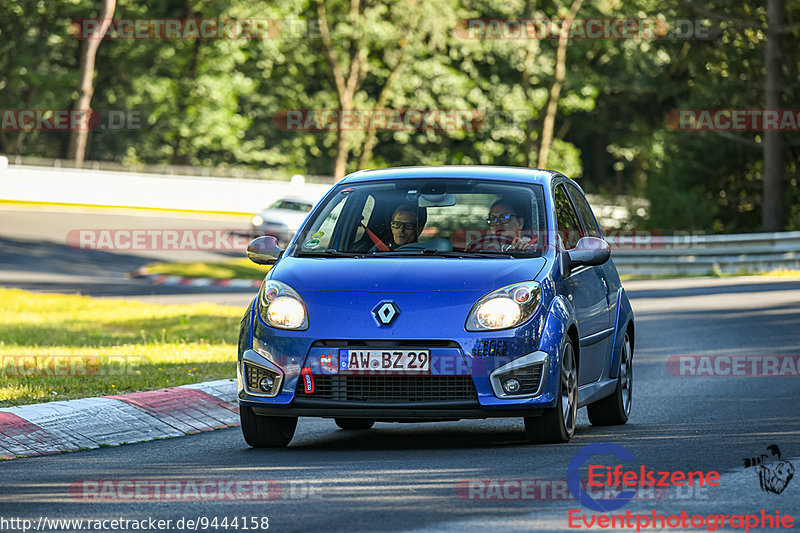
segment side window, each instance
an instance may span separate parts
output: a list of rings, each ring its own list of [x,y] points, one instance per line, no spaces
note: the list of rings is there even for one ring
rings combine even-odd
[[[333,236],[337,221],[346,203],[346,198],[344,201],[340,201],[333,207],[313,234],[320,233],[318,238],[319,244],[314,248],[318,250],[323,250],[329,248],[331,245],[331,240]]]
[[[578,212],[583,223],[583,227],[586,229],[584,236],[601,237],[601,234],[597,225],[592,211],[586,199],[579,189],[572,184],[568,184],[568,188],[574,204],[577,208]]]
[[[354,240],[356,242],[363,238],[365,232],[363,227],[361,224],[368,226],[373,213],[375,204],[375,199],[373,195],[369,195],[366,199],[362,212],[360,223],[356,229],[356,234]]]
[[[566,192],[563,185],[558,185],[555,190],[554,198],[558,228],[558,232],[565,249],[571,249],[575,247],[581,236],[581,228],[576,214]]]

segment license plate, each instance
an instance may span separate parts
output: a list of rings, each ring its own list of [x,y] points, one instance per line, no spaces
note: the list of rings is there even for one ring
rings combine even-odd
[[[355,349],[340,350],[339,361],[339,371],[343,373],[415,373],[426,374],[430,372],[430,350]]]

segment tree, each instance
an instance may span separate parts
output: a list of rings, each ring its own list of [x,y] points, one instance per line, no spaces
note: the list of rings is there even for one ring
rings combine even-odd
[[[335,52],[327,18],[326,0],[317,0],[319,26],[326,55],[333,76],[341,114],[353,110],[354,99],[356,91],[361,87],[367,72],[367,57],[368,53],[362,32],[354,31],[348,39],[347,51],[344,69],[340,64]],[[337,154],[334,167],[334,179],[338,181],[345,175],[347,162],[350,150],[348,134],[341,127],[340,120],[337,129],[338,141]],[[363,24],[360,0],[351,0],[347,21],[354,28],[358,28]]]
[[[324,53],[332,78],[339,109],[343,114],[356,108],[360,111],[383,110],[392,99],[393,94],[403,90],[397,83],[408,63],[434,53],[437,45],[431,37],[444,27],[435,23],[449,19],[452,11],[442,4],[425,0],[399,0],[394,2],[369,4],[356,0],[350,0],[346,15],[334,19],[344,22],[332,31],[329,22],[328,4],[342,14],[344,5],[327,0],[317,0],[317,17]],[[356,144],[360,146],[359,169],[368,166],[378,139],[375,121],[369,120],[365,133],[360,134],[341,130],[341,121],[336,129],[337,139],[336,157],[333,170],[334,179],[341,179],[346,173],[350,154]]]
[[[765,131],[763,139],[763,188],[762,223],[765,231],[774,232],[783,230],[784,209],[782,191],[784,177],[783,136],[781,131]],[[766,43],[764,48],[765,82],[765,110],[781,108],[783,88],[781,77],[782,62],[780,38],[783,30],[784,20],[783,0],[767,0],[767,10]]]
[[[94,91],[95,61],[98,49],[111,23],[116,6],[116,0],[102,0],[103,4],[100,11],[100,25],[97,33],[92,36],[84,36],[81,52],[79,67],[80,78],[79,89],[79,94],[74,107],[77,112],[87,113],[91,111],[91,102]],[[76,167],[81,167],[85,158],[88,130],[85,126],[71,132],[67,157],[74,160]]]
[[[537,164],[541,168],[547,168],[550,149],[552,141],[558,103],[566,72],[566,54],[569,38],[570,29],[576,15],[584,0],[573,0],[564,24],[564,28],[559,36],[556,57],[556,63],[554,77],[550,90],[548,104],[543,123],[542,132]]]

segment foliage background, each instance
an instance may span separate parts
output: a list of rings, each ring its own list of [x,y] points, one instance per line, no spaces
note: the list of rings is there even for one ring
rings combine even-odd
[[[639,227],[717,232],[744,232],[761,230],[763,156],[759,132],[738,134],[736,139],[714,133],[679,132],[667,129],[666,114],[676,108],[751,108],[764,106],[766,8],[763,2],[708,0],[603,0],[582,5],[577,16],[705,20],[711,39],[610,40],[572,40],[567,48],[567,70],[556,116],[555,137],[548,165],[578,179],[588,193],[644,195],[652,204],[646,219],[631,222]],[[205,167],[238,166],[275,169],[290,174],[331,175],[337,153],[337,132],[291,132],[278,130],[272,118],[282,109],[336,109],[340,104],[324,44],[310,22],[318,16],[318,3],[310,0],[119,0],[114,18],[269,18],[296,22],[279,38],[268,40],[107,40],[99,47],[93,109],[141,110],[144,127],[127,131],[95,131],[90,134],[87,158],[131,164],[187,164]],[[383,94],[383,109],[478,109],[489,118],[487,126],[477,131],[377,132],[373,153],[363,156],[367,132],[348,132],[348,172],[364,166],[451,164],[535,165],[542,120],[555,70],[556,40],[464,40],[455,30],[458,20],[470,17],[552,18],[564,15],[570,4],[546,0],[397,0],[361,2],[358,20],[347,19],[350,1],[325,0],[337,62],[347,68],[356,42],[367,51],[363,80],[353,99],[356,109],[375,109]],[[74,37],[74,19],[96,17],[100,3],[89,0],[0,0],[0,107],[7,109],[69,109],[77,99],[80,41]],[[797,99],[800,2],[783,1],[786,29],[781,35],[782,107],[792,108]],[[63,158],[67,150],[67,133],[0,131],[0,153]],[[797,133],[787,133],[784,160],[784,229],[800,229],[800,196],[797,185],[800,145]]]

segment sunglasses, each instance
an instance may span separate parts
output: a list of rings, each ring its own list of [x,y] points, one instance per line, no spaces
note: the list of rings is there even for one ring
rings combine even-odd
[[[408,231],[414,229],[417,227],[416,223],[405,222],[395,221],[391,221],[390,226],[395,229],[400,229],[401,227],[404,231]]]
[[[519,218],[518,216],[511,213],[506,213],[496,216],[491,216],[487,218],[487,223],[491,226],[495,226],[499,224],[504,225],[508,224],[513,218]]]

